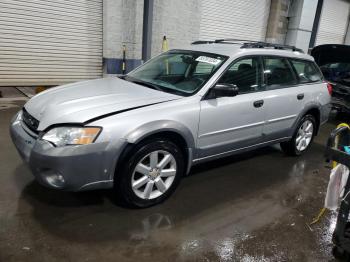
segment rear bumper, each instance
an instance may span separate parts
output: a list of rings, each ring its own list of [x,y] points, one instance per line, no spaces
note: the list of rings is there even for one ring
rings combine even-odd
[[[92,189],[109,188],[113,186],[113,179],[115,168],[115,164],[125,141],[121,140],[111,146],[108,142],[95,143],[88,145],[57,147],[46,141],[34,136],[26,131],[20,119],[14,119],[11,124],[10,132],[13,142],[24,161],[28,163],[31,170],[38,182],[47,187],[72,191],[88,190]]]

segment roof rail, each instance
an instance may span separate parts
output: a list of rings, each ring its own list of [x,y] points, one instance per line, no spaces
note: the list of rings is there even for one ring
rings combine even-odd
[[[218,39],[214,40],[201,40],[190,43],[194,45],[199,44],[208,44],[219,43],[236,44],[243,44],[247,42],[254,42],[254,41],[238,39]]]
[[[215,43],[215,41],[207,41],[203,40],[205,41],[198,40],[200,41],[195,41],[191,43],[192,45],[203,44],[208,44]]]
[[[196,41],[191,44],[209,44],[216,43],[237,44],[242,44],[241,48],[270,48],[282,50],[290,50],[299,52],[303,53],[305,52],[301,49],[294,46],[285,45],[269,43],[260,41],[255,41],[243,39],[239,39],[230,38],[226,39],[217,39],[213,41]]]
[[[249,42],[253,43],[254,42],[258,42],[256,41],[255,41],[243,39],[228,38],[226,39],[217,39],[213,42],[218,43],[238,43],[236,42],[244,43]]]
[[[290,50],[299,52],[303,53],[305,52],[301,49],[294,46],[285,45],[277,44],[262,42],[248,42],[250,43],[245,43],[240,47],[243,48],[272,48],[282,50]]]

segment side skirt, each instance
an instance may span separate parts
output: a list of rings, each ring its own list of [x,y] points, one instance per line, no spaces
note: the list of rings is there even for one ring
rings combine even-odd
[[[276,139],[261,143],[245,147],[224,152],[217,154],[212,155],[201,158],[199,158],[193,159],[192,164],[194,165],[208,161],[221,158],[228,156],[237,154],[263,147],[270,145],[276,144],[282,142],[287,141],[291,139],[291,137],[284,137],[282,138]]]

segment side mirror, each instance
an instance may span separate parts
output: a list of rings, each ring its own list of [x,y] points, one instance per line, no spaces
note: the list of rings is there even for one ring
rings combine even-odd
[[[237,86],[233,84],[227,84],[223,83],[225,84],[217,84],[212,88],[211,89],[208,94],[208,99],[213,99],[221,97],[232,97],[238,95],[238,91],[239,91]]]

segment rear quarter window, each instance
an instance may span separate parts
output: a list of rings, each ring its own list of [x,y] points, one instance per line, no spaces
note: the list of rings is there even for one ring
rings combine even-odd
[[[298,60],[294,59],[290,59],[290,61],[296,72],[300,83],[309,83],[322,81],[322,75],[320,71],[314,63],[310,61]]]

